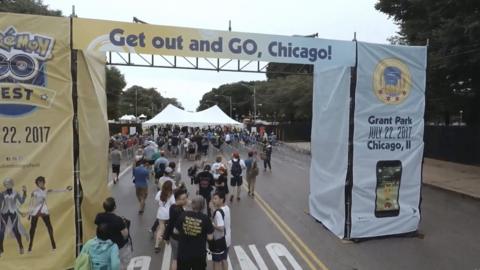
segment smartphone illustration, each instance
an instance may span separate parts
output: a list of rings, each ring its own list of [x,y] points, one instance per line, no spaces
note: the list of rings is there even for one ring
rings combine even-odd
[[[376,190],[375,216],[378,218],[398,216],[400,211],[399,199],[399,195],[402,172],[402,163],[398,160],[383,160],[376,163],[376,173],[377,177]]]

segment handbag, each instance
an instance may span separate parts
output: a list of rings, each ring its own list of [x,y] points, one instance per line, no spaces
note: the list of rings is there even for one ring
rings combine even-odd
[[[213,253],[223,253],[227,248],[226,239],[225,237],[226,231],[225,227],[224,229],[224,236],[221,238],[214,240],[212,240],[208,241],[209,250]],[[213,216],[214,218],[215,216],[217,211],[221,213],[223,221],[225,217],[225,215],[222,209],[218,209],[214,211]]]

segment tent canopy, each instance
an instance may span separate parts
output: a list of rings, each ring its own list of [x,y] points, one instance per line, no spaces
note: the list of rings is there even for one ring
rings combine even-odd
[[[119,120],[124,121],[132,121],[136,120],[136,117],[133,115],[124,115],[120,117]]]
[[[227,115],[216,105],[205,110],[198,112],[188,112],[180,109],[173,105],[169,104],[168,106],[153,118],[143,123],[143,127],[148,127],[154,125],[164,125],[169,124],[185,126],[191,126],[195,127],[210,126],[220,125],[229,126],[243,126],[243,124],[234,120]]]

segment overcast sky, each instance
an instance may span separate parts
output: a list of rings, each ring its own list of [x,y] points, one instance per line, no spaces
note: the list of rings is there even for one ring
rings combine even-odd
[[[74,4],[78,17],[131,22],[134,16],[151,24],[167,25],[222,30],[228,30],[228,21],[232,20],[232,31],[287,35],[305,35],[318,33],[320,38],[347,40],[352,40],[354,32],[357,32],[357,40],[364,41],[386,43],[386,39],[395,34],[398,28],[383,14],[375,10],[374,5],[378,0],[336,0],[332,1],[308,0],[281,1],[277,0],[245,0],[239,1],[221,0],[177,0],[173,1],[145,0],[128,1],[124,0],[44,0],[52,9],[61,9],[64,15],[70,15]],[[203,94],[222,84],[242,80],[264,80],[266,75],[260,74],[188,70],[130,67],[119,67],[126,79],[127,86],[138,85],[157,88],[164,96],[177,98],[187,110],[195,110]]]

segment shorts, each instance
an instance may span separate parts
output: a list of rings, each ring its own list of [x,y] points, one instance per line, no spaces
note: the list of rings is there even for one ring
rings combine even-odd
[[[178,241],[172,238],[170,239],[170,243],[172,251],[172,259],[177,260],[178,256]]]
[[[236,176],[232,177],[231,178],[231,183],[230,181],[231,186],[241,186],[243,183],[243,178],[242,176],[234,177]]]
[[[206,257],[200,257],[196,258],[192,258],[187,260],[183,260],[181,259],[177,260],[177,269],[180,270],[205,270],[207,265],[206,262]]]
[[[148,187],[136,187],[136,195],[139,201],[142,199],[145,200],[147,198],[148,194]]]
[[[116,165],[117,164],[112,164],[112,172],[118,174],[120,173],[120,164]]]
[[[227,260],[228,256],[229,248],[228,246],[227,249],[222,253],[218,254],[218,253],[216,254],[212,253],[212,261],[216,262],[220,262],[226,260]]]

